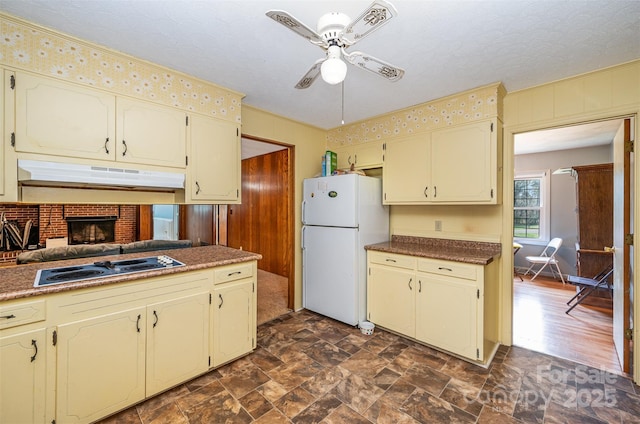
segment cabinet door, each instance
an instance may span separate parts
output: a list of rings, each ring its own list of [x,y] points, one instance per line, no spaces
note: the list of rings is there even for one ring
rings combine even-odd
[[[44,423],[45,415],[45,328],[7,337],[0,337],[0,422],[16,424]]]
[[[387,143],[384,163],[383,180],[384,204],[408,204],[425,203],[431,201],[428,193],[430,182],[428,165],[429,159],[430,134],[424,134]]]
[[[146,375],[146,397],[150,396],[206,371],[209,366],[209,293],[206,292],[156,304],[147,306],[147,352]]]
[[[367,308],[369,321],[386,328],[411,337],[415,337],[415,298],[416,282],[414,273],[391,267],[370,266],[367,281]]]
[[[497,195],[495,191],[497,180],[496,142],[497,138],[493,121],[484,121],[476,123],[433,131],[431,135],[431,180],[433,187],[431,193],[431,201],[452,203],[461,202],[472,202],[495,203]]]
[[[57,330],[57,423],[85,423],[93,421],[124,408],[145,398],[145,338],[146,320],[144,307],[59,326]]]
[[[115,96],[100,91],[25,73],[17,72],[15,86],[16,120],[15,151],[50,155],[94,159],[114,160],[115,154]]]
[[[355,161],[357,169],[366,169],[380,167],[383,165],[383,141],[376,141],[374,142],[368,142],[355,146]]]
[[[237,124],[212,118],[207,118],[199,116],[190,116],[190,148],[189,163],[187,175],[187,191],[192,203],[204,202],[208,203],[215,202],[236,203],[240,201],[241,167],[239,128]]]
[[[186,164],[186,113],[176,109],[145,102],[122,98],[117,99],[117,127],[116,160],[121,162],[184,168]]]
[[[478,315],[478,307],[481,297],[475,281],[460,280],[429,274],[418,273],[416,304],[416,338],[424,342],[474,360],[483,358],[482,345],[483,338],[481,320]]]
[[[212,347],[213,353],[213,366],[217,366],[250,352],[253,348],[254,340],[254,334],[256,326],[255,319],[255,285],[253,280],[230,283],[215,286],[213,293],[213,327],[212,331],[213,343]]]
[[[352,146],[345,147],[329,149],[335,151],[337,155],[337,169],[350,169],[351,164],[355,164],[355,148]]]

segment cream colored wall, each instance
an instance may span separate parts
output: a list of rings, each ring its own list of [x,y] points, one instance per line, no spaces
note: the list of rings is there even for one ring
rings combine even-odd
[[[294,306],[296,310],[302,308],[302,271],[300,237],[301,231],[301,210],[299,206],[302,202],[302,180],[314,176],[320,172],[321,166],[321,157],[325,150],[325,139],[326,131],[290,120],[285,118],[247,105],[243,105],[242,112],[242,134],[267,140],[275,141],[295,146],[294,169],[294,221],[295,227],[294,231],[295,293]]]
[[[506,96],[504,104],[504,125],[503,222],[503,274],[501,309],[501,335],[503,343],[510,344],[512,339],[512,308],[513,286],[511,271],[513,261],[511,253],[511,230],[513,215],[511,206],[513,202],[513,170],[514,166],[513,149],[514,134],[548,128],[624,116],[635,116],[635,127],[633,137],[637,142],[640,131],[637,118],[640,113],[640,60],[563,80],[511,93]],[[634,198],[640,199],[640,161],[636,160],[634,164]],[[634,316],[640,316],[640,291],[634,290]],[[634,249],[635,255],[633,259],[633,269],[637,269],[640,262],[640,249]],[[635,206],[633,222],[640,222],[640,207]],[[640,367],[634,366],[634,381],[640,381]],[[636,349],[633,360],[635,364],[640,364],[640,350]],[[640,326],[635,326],[633,336],[636,341],[640,335]]]

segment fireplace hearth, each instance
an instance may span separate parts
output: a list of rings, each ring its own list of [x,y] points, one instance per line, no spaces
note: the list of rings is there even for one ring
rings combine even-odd
[[[82,244],[110,243],[115,242],[115,228],[116,216],[93,216],[89,217],[67,217],[68,241],[69,245]]]

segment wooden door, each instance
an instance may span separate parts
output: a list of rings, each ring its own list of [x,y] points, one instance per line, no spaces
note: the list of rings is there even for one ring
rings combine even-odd
[[[179,234],[179,239],[188,239],[192,241],[193,246],[208,245],[216,244],[214,218],[214,205],[180,205],[179,218],[180,223]]]
[[[258,262],[258,268],[273,273],[287,277],[291,276],[292,251],[293,241],[292,236],[291,181],[289,148],[275,152],[242,160],[242,203],[237,205],[229,205],[227,215],[227,242],[229,247],[237,248],[261,254],[264,258]]]
[[[625,147],[630,139],[630,120],[626,118],[618,131],[613,141],[614,161],[614,241],[613,245],[614,253],[613,324],[613,337],[622,370],[629,373],[631,368],[631,344],[629,339],[625,337],[625,332],[631,327],[631,296],[633,283],[630,271],[631,255],[631,246],[624,242],[625,235],[633,232],[631,228],[631,219],[633,207],[630,196],[631,188],[631,165],[634,153]]]

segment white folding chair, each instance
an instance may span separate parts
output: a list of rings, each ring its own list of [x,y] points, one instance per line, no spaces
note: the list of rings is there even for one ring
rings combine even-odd
[[[565,283],[562,273],[559,267],[558,262],[555,258],[556,254],[563,242],[562,238],[553,238],[547,245],[539,256],[526,256],[525,258],[531,265],[523,275],[528,275],[536,265],[542,265],[535,273],[531,279],[532,282],[540,273],[544,269],[548,266],[555,278],[554,265],[564,285]]]

